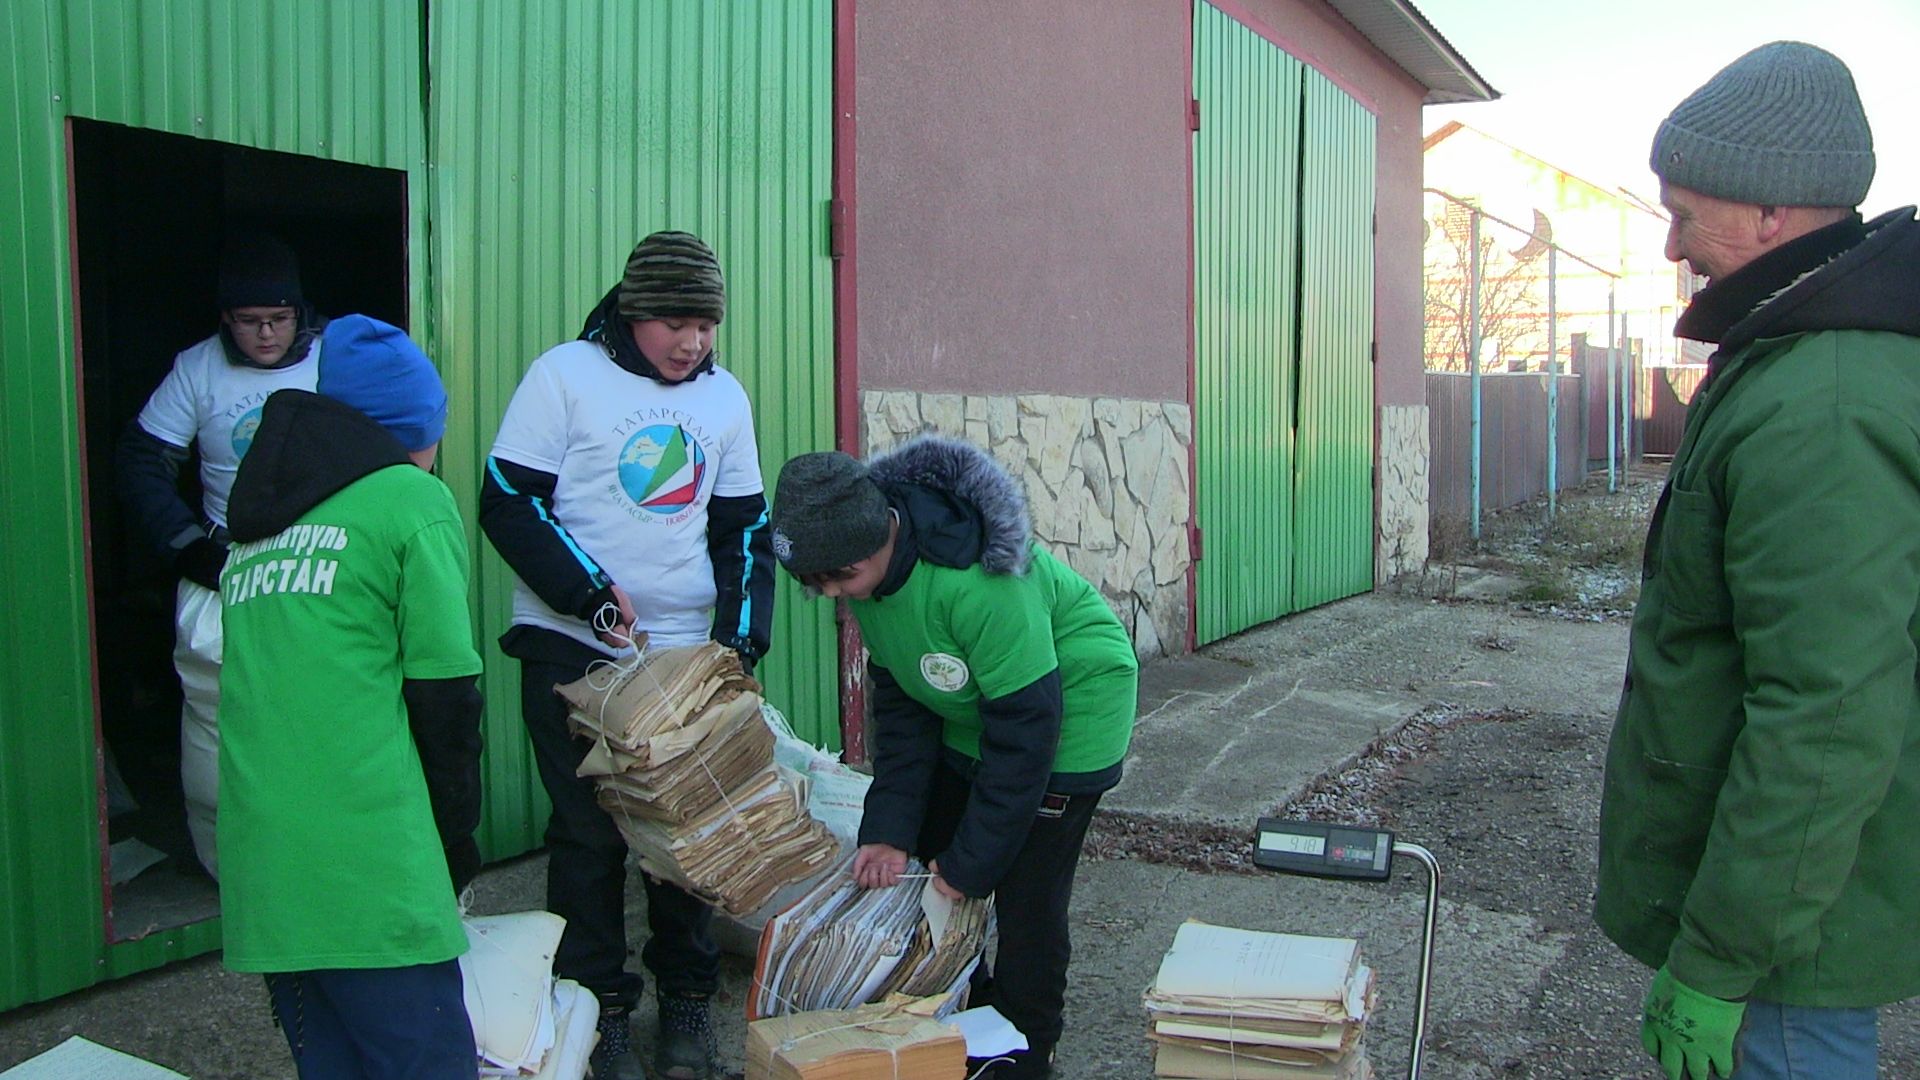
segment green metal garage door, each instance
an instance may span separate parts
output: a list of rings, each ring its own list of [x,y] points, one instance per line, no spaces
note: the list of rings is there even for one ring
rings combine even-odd
[[[1196,640],[1205,643],[1300,609],[1366,590],[1372,585],[1372,266],[1373,116],[1324,78],[1209,3],[1195,4],[1194,91],[1202,117],[1194,148],[1196,267],[1196,512],[1205,542],[1197,569]]]

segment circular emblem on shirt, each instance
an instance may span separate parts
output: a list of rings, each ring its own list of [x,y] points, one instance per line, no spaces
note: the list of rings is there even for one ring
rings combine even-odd
[[[920,660],[920,671],[923,678],[933,688],[945,692],[956,692],[963,688],[969,680],[970,672],[964,661],[948,653],[936,652],[923,655]]]
[[[659,424],[644,428],[634,434],[624,446],[618,464],[618,476],[622,489],[639,507],[661,515],[671,515],[687,508],[696,500],[707,468],[705,452],[683,427],[673,424]]]
[[[250,447],[261,421],[262,407],[258,405],[238,418],[232,429],[231,443],[236,458],[243,458]]]

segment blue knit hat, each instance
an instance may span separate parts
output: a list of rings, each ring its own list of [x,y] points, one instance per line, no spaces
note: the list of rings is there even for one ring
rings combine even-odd
[[[431,361],[399,328],[363,315],[349,315],[331,321],[322,332],[316,392],[353,407],[378,422],[409,451],[422,450],[439,442],[444,432],[449,398]]]

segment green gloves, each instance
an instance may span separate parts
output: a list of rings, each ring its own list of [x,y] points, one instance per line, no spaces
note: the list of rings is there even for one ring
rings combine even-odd
[[[1734,1068],[1735,1042],[1747,1010],[1744,1002],[1728,1001],[1708,996],[1681,984],[1664,965],[1654,976],[1643,1007],[1642,1044],[1647,1053],[1659,1061],[1668,1080],[1705,1080],[1730,1077]]]

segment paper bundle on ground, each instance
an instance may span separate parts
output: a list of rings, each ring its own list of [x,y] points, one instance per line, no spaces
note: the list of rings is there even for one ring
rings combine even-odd
[[[462,920],[470,948],[460,959],[465,1003],[479,1053],[479,1073],[486,1076],[535,1076],[543,1080],[579,1080],[584,1075],[587,1056],[597,1038],[598,1003],[592,994],[571,980],[553,980],[552,963],[566,921],[547,911],[529,911],[503,915],[472,917]]]
[[[759,685],[744,673],[736,653],[713,642],[697,646],[647,651],[629,667],[610,664],[556,690],[568,704],[571,730],[595,741],[578,772],[596,779],[599,803],[608,810],[648,874],[675,883],[729,913],[742,914],[762,906],[782,886],[817,873],[840,854],[840,847],[825,827],[807,814],[805,777],[773,765],[774,733],[762,719]]]
[[[1150,1018],[1149,1038],[1156,1044],[1155,1076],[1203,1080],[1368,1080],[1372,1075],[1362,1041],[1372,993],[1372,971],[1361,961],[1357,941],[1233,929],[1190,920],[1181,927],[1144,999]]]
[[[748,1025],[745,1073],[747,1080],[953,1080],[966,1078],[967,1049],[959,1030],[931,1018],[932,1001],[895,996],[885,1002],[847,1010],[819,1010],[757,1020]]]
[[[925,877],[925,868],[916,860],[909,860],[904,880],[889,889],[863,889],[850,877],[850,863],[843,863],[794,904],[770,919],[762,933],[747,1010],[750,1019],[814,1010],[851,1008],[896,993],[917,997],[940,996],[940,1017],[957,1006],[957,996],[979,959],[991,923],[992,899],[951,901],[940,895]]]

